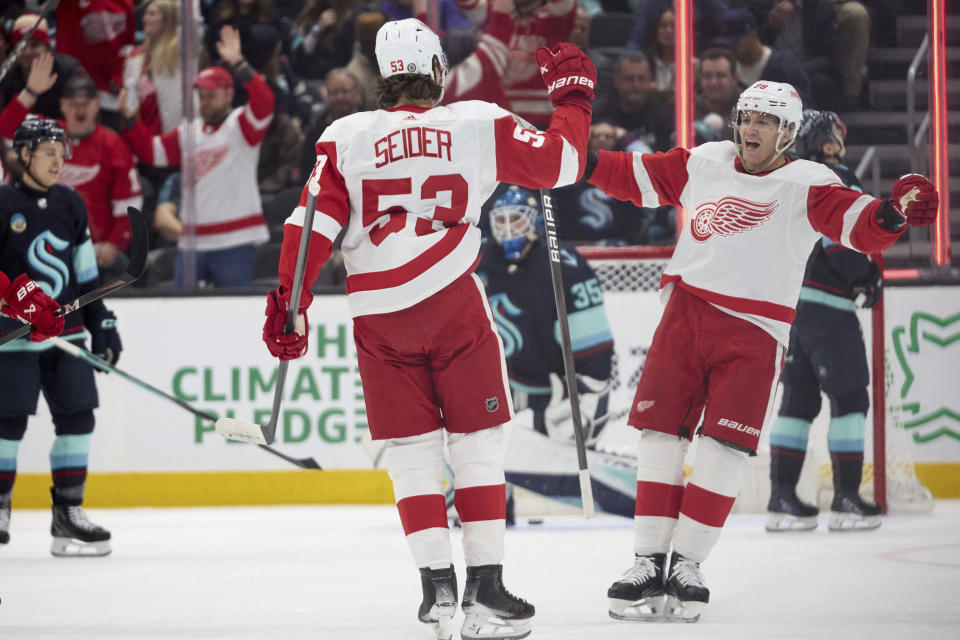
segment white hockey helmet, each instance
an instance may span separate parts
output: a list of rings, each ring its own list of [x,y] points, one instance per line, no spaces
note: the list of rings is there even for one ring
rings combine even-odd
[[[427,25],[415,18],[387,22],[378,31],[376,37],[375,52],[381,75],[384,79],[394,75],[411,73],[430,76],[443,88],[448,67],[448,63],[439,38]]]
[[[781,153],[791,146],[796,139],[803,117],[803,110],[801,98],[795,88],[791,84],[759,80],[742,92],[738,99],[736,109],[736,121],[734,125],[735,132],[739,138],[738,126],[741,113],[747,111],[757,112],[772,115],[779,119],[778,131],[781,136],[785,135],[789,136],[789,142],[781,148],[779,138],[777,142],[776,152]]]

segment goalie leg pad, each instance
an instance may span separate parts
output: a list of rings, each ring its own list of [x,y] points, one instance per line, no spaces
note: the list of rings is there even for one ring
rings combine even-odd
[[[402,525],[416,565],[420,568],[441,569],[452,565],[452,553],[441,479],[443,436],[439,429],[421,435],[388,440],[386,447],[386,460],[388,472],[394,485],[395,497]]]

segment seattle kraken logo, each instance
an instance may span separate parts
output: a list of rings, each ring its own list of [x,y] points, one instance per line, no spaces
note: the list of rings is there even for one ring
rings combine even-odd
[[[62,293],[69,280],[69,270],[66,264],[49,250],[48,247],[56,251],[62,251],[69,246],[68,242],[59,238],[50,231],[44,231],[35,238],[29,245],[27,259],[32,269],[44,276],[43,280],[37,279],[38,284],[45,293],[55,299]]]
[[[489,296],[489,300],[496,325],[504,345],[504,357],[509,358],[522,349],[524,344],[523,335],[519,329],[509,318],[519,317],[524,311],[510,301],[506,293],[498,293]]]

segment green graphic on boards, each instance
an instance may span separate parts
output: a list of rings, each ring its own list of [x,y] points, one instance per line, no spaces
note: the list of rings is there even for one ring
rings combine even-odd
[[[944,318],[925,312],[916,312],[911,315],[909,327],[901,326],[894,327],[891,335],[895,354],[903,376],[902,385],[891,390],[895,399],[902,401],[900,408],[908,416],[903,425],[916,443],[925,443],[944,437],[960,440],[960,412],[945,403],[956,402],[955,397],[940,392],[943,378],[948,377],[954,380],[960,378],[960,346],[956,346],[960,341],[960,313]]]

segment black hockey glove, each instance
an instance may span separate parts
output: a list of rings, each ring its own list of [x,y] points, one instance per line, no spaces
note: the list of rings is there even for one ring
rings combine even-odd
[[[116,315],[104,308],[101,312],[87,320],[86,327],[91,334],[91,352],[112,365],[116,365],[122,350],[122,344],[116,326]]]
[[[865,281],[855,283],[852,289],[855,301],[861,308],[868,309],[876,305],[880,300],[882,296],[882,271],[876,264],[871,261],[870,266],[870,273],[868,277]]]

